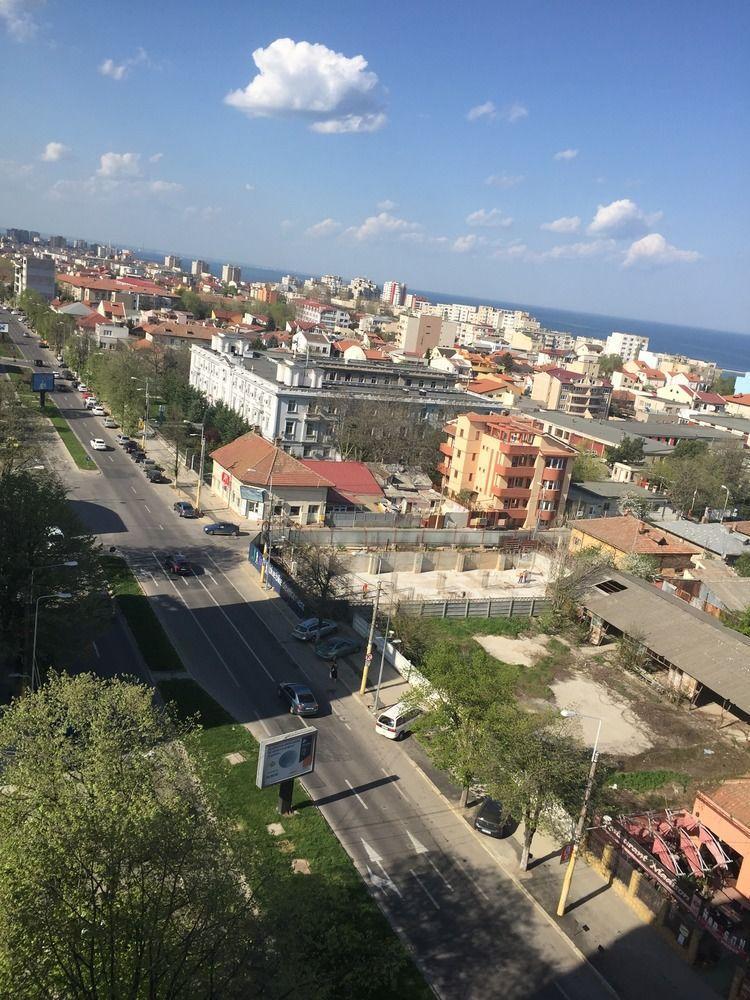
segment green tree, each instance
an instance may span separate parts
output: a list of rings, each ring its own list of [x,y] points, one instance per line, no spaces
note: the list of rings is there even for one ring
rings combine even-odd
[[[733,629],[747,636],[750,636],[750,607],[737,611],[724,612],[721,617],[724,624]]]
[[[740,577],[750,577],[750,553],[743,553],[736,561],[733,568]]]
[[[626,572],[645,580],[653,581],[659,573],[659,564],[657,559],[653,556],[647,554],[631,553],[624,558],[621,564],[621,568]]]
[[[41,458],[40,444],[42,431],[41,417],[38,411],[22,404],[12,383],[3,379],[0,383],[0,476],[38,464]]]
[[[622,497],[619,503],[620,512],[624,515],[629,514],[641,520],[645,518],[649,512],[649,502],[643,497],[634,493],[629,493]]]
[[[736,376],[722,372],[717,377],[712,384],[711,389],[712,391],[724,396],[733,395],[735,391]]]
[[[642,438],[634,437],[630,437],[626,435],[618,446],[607,446],[605,451],[607,463],[611,465],[616,462],[620,462],[628,464],[641,464],[644,460],[644,443]]]
[[[652,481],[663,487],[672,506],[683,512],[691,510],[699,512],[706,508],[722,508],[726,497],[725,485],[729,491],[731,503],[736,506],[746,506],[748,499],[749,488],[742,447],[733,443],[700,450],[691,456],[676,457],[672,455],[655,465],[652,472]]]
[[[622,356],[615,354],[601,355],[598,362],[599,376],[610,376],[613,372],[622,368],[624,362]]]
[[[193,742],[193,728],[155,705],[151,689],[128,681],[54,675],[41,690],[13,703],[0,718],[0,744],[5,792],[0,804],[0,995],[28,1000],[46,997],[170,998],[241,998],[259,995],[257,971],[264,952],[260,918],[236,871],[227,845],[233,833],[212,815],[182,746]]]
[[[597,546],[592,546],[573,553],[564,548],[558,550],[552,562],[546,593],[552,604],[550,615],[551,624],[556,629],[576,621],[578,617],[579,597],[604,569],[613,567],[614,563],[611,555],[603,551]]]
[[[708,442],[701,439],[682,439],[676,444],[670,456],[670,460],[687,459],[692,459],[704,455],[708,450]]]
[[[513,697],[512,687],[506,675],[499,673],[495,661],[472,640],[459,650],[454,643],[442,641],[435,644],[427,652],[421,670],[429,683],[429,687],[417,687],[411,698],[425,709],[414,725],[415,731],[423,734],[429,754],[437,766],[450,772],[462,788],[460,806],[466,805],[470,788],[484,775],[483,744],[487,717],[491,706],[509,703]]]
[[[572,482],[601,481],[605,480],[609,478],[609,472],[604,462],[600,459],[592,452],[584,449],[579,449],[573,463],[572,477]]]

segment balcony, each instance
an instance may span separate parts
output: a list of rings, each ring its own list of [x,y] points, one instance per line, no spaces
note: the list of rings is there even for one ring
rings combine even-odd
[[[439,451],[444,455],[450,458],[453,454],[453,449],[452,445],[446,442],[441,442],[439,445]]]
[[[496,462],[495,471],[501,475],[505,479],[512,477],[532,479],[535,473],[535,465],[519,466],[513,466],[507,463]]]
[[[446,462],[440,462],[436,468],[438,473],[446,477],[450,475],[450,463]]]
[[[554,520],[557,514],[557,510],[538,510],[537,515],[538,519],[543,522],[550,522]]]
[[[545,466],[544,471],[544,479],[551,481],[560,481],[564,478],[565,472],[565,468],[554,468]]]
[[[498,441],[498,448],[501,454],[512,456],[530,455],[536,455],[537,451],[537,447],[532,443],[512,443],[504,441]]]
[[[532,494],[530,488],[514,487],[494,486],[492,489],[492,494],[499,499],[505,500],[518,499],[528,500]]]

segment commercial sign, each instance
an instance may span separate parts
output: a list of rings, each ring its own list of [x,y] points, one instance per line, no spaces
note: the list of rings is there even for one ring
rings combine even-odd
[[[260,488],[244,485],[240,485],[240,497],[243,499],[253,501],[257,503],[265,503],[266,491]]]
[[[54,374],[50,372],[44,372],[42,373],[32,373],[31,387],[33,392],[53,392],[55,388],[55,381]]]
[[[221,482],[223,486],[228,488],[231,484],[231,478],[230,474],[225,471],[222,471],[221,476]]]
[[[258,788],[265,788],[312,772],[314,768],[317,737],[317,730],[313,727],[307,727],[289,734],[283,734],[279,736],[261,739],[260,744],[256,780]]]
[[[2,333],[7,334],[9,331],[9,327],[8,323],[4,322],[0,323],[0,333]]]

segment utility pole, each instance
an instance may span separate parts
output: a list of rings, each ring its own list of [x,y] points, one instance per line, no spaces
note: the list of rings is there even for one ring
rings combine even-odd
[[[360,695],[364,695],[366,691],[369,668],[371,662],[375,628],[380,598],[382,583],[378,580],[372,614],[368,639],[364,661],[360,690]]]
[[[560,918],[565,915],[569,893],[576,863],[579,846],[584,832],[588,808],[592,793],[598,760],[598,746],[601,729],[601,719],[598,719],[599,724],[597,730],[580,814],[575,830],[571,852],[562,887],[557,909],[557,914]],[[585,716],[581,713],[570,712],[566,713],[564,709],[560,714],[566,717],[578,715],[585,718],[596,718],[589,716]]]

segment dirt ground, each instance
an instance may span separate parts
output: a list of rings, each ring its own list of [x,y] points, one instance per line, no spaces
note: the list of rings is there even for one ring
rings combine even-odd
[[[615,694],[604,685],[580,672],[574,676],[554,682],[551,686],[559,709],[570,709],[592,717],[575,719],[570,722],[577,727],[586,745],[593,746],[598,726],[597,719],[601,719],[600,749],[604,752],[630,756],[648,749],[654,745],[651,732],[645,721],[635,714],[627,700]]]
[[[516,638],[504,636],[490,636],[478,635],[473,638],[491,655],[505,663],[532,666],[540,657],[545,655],[547,648],[547,637],[522,637]]]

